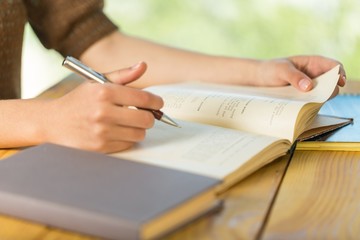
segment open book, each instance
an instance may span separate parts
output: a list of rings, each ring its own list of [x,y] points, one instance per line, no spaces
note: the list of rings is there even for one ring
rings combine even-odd
[[[316,86],[310,92],[302,93],[291,86],[266,88],[254,87],[243,87],[192,83],[156,86],[146,89],[163,97],[165,104],[163,111],[176,120],[182,127],[177,128],[157,122],[153,128],[148,131],[146,139],[131,150],[113,154],[117,157],[176,169],[221,179],[222,183],[219,190],[226,188],[273,160],[287,153],[300,134],[310,129],[322,104],[328,100],[336,87],[339,76],[339,66],[313,80]],[[338,126],[345,123],[342,121],[335,121]],[[330,123],[330,127],[334,129],[334,121]],[[326,127],[320,130],[325,131]]]

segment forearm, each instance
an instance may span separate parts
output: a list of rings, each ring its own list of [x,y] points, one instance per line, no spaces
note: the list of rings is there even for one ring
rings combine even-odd
[[[116,32],[104,38],[92,46],[82,54],[81,60],[88,64],[98,71],[107,72],[130,66],[140,61],[145,61],[149,66],[145,75],[140,79],[133,83],[133,86],[140,87],[144,87],[155,84],[193,80],[213,82],[223,82],[236,84],[253,85],[254,75],[256,73],[255,69],[258,65],[258,60],[214,56],[183,50],[166,46],[148,41],[125,35],[119,32]]]
[[[0,148],[20,147],[34,145],[38,144],[42,142],[42,133],[40,129],[40,126],[44,127],[46,114],[42,114],[44,108],[47,101],[39,100],[2,100],[0,103],[0,123],[2,127],[0,129]]]

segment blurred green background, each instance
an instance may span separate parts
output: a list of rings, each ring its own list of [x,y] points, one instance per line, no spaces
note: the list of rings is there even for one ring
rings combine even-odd
[[[112,20],[126,33],[176,47],[212,54],[256,58],[274,58],[300,54],[318,54],[338,59],[344,64],[349,79],[360,79],[360,70],[358,60],[360,56],[360,2],[356,0],[226,0],[219,1],[213,0],[174,0],[170,1],[158,0],[133,0],[129,1],[117,0],[105,0],[105,11]],[[27,28],[25,38],[23,64],[23,98],[32,97],[70,73],[61,67],[62,57],[53,51],[43,49],[31,30]]]

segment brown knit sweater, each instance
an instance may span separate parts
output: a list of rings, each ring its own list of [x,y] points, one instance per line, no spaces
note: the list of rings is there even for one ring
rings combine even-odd
[[[116,29],[116,26],[102,13],[103,4],[103,0],[0,0],[0,99],[20,98],[20,92],[21,60],[24,26],[28,21],[45,47],[57,50],[64,56],[69,55],[77,57],[93,43]]]

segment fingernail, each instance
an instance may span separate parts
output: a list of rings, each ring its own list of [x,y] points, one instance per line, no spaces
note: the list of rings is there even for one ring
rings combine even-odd
[[[346,83],[346,76],[344,74],[342,77],[343,82]]]
[[[138,63],[130,67],[131,70],[135,70],[135,69],[139,68],[142,63],[143,62],[138,62]]]
[[[303,90],[308,90],[311,84],[311,81],[307,79],[301,79],[299,82],[299,87]]]

